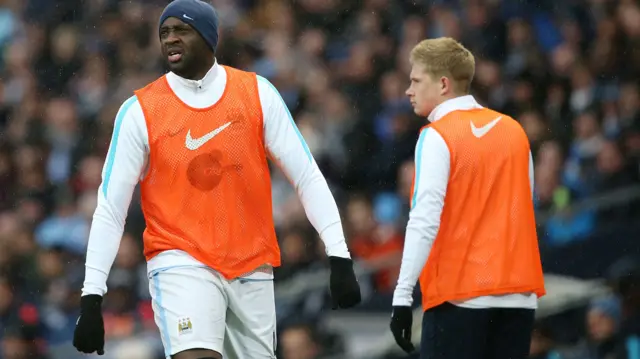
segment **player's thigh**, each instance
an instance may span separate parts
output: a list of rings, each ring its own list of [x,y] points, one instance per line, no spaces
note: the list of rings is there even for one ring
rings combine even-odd
[[[225,358],[233,359],[237,358],[268,359],[275,358],[276,340],[276,316],[273,280],[235,280],[229,284],[228,296],[227,329],[225,340]]]
[[[224,341],[226,313],[227,304],[220,278],[207,268],[197,267],[175,267],[154,273],[150,278],[150,290],[152,298],[155,320],[160,332],[165,351],[166,357],[191,349],[206,349],[221,353]]]
[[[190,349],[178,353],[171,356],[171,359],[223,359],[222,354],[215,351],[203,349]]]
[[[492,316],[490,326],[487,351],[488,350],[487,358],[498,359],[523,359],[529,357],[529,352],[532,332],[534,327],[535,313],[534,309],[514,308],[497,308]]]
[[[425,311],[423,318],[420,349],[420,359],[474,359],[483,358],[486,346],[486,331],[490,313],[488,309],[472,309],[459,307],[449,303],[445,303]]]

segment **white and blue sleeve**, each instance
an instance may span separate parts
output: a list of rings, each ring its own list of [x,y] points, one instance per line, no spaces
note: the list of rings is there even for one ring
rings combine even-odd
[[[411,200],[411,209],[405,236],[405,240],[401,268],[397,286],[394,292],[393,306],[411,306],[413,290],[429,256],[434,241],[439,230],[442,211],[448,184],[450,167],[450,153],[445,141],[437,131],[431,128],[426,128],[420,133],[415,153],[415,176],[414,189]]]
[[[529,151],[529,176],[530,186],[532,194],[532,196],[534,196],[535,190],[535,174],[534,167],[535,167],[531,151]]]
[[[318,167],[303,137],[297,127],[286,105],[276,88],[265,78],[258,76],[258,89],[264,117],[265,146],[273,160],[281,169],[295,188],[309,220],[319,234],[325,245],[327,255],[346,258],[350,258],[344,235],[339,211],[325,178]]]
[[[131,96],[120,108],[117,114],[112,137],[102,174],[102,182],[97,192],[98,199],[90,231],[85,265],[86,271],[82,295],[96,294],[104,295],[108,289],[106,285],[108,276],[118,251],[123,232],[127,214],[134,190],[143,173],[147,161],[148,147],[148,137],[143,113],[136,96]]]

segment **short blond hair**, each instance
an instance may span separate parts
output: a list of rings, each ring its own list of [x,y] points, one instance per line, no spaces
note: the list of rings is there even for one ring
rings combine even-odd
[[[455,92],[459,93],[463,92],[467,94],[470,90],[470,86],[475,74],[475,59],[472,53],[457,41],[449,37],[438,38],[423,40],[414,47],[410,54],[410,60],[412,65],[419,64],[423,66],[428,74],[434,79],[444,76],[452,80],[452,84]]]

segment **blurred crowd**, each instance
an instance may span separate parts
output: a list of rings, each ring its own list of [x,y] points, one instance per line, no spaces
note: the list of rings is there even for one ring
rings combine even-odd
[[[339,202],[352,255],[376,269],[363,282],[367,293],[364,310],[387,311],[398,273],[413,173],[413,154],[418,131],[426,120],[415,117],[404,93],[408,83],[408,53],[423,37],[456,37],[476,55],[477,69],[473,92],[480,103],[519,119],[529,137],[535,162],[536,209],[547,216],[540,223],[541,247],[560,248],[588,240],[604,227],[628,227],[640,214],[638,199],[624,193],[640,183],[640,4],[632,0],[212,0],[221,16],[220,44],[216,55],[220,63],[255,72],[269,79],[280,91]],[[0,359],[78,359],[70,344],[78,308],[87,238],[116,112],[125,98],[166,71],[159,50],[157,20],[168,0],[0,0]],[[155,359],[163,356],[153,318],[141,242],[144,220],[134,198],[120,250],[112,271],[104,307],[107,336],[107,359]],[[622,276],[626,284],[608,298],[596,298],[574,321],[585,325],[568,353],[559,349],[562,345],[553,325],[541,322],[532,341],[532,355],[537,358],[603,359],[640,357],[639,329],[626,324],[638,321],[638,287],[628,274],[637,260],[632,257]],[[284,286],[295,277],[324,267],[322,244],[308,222],[292,187],[277,169],[273,171],[274,214],[281,243],[283,266],[276,271],[276,286]],[[280,359],[310,359],[339,354],[346,344],[338,336],[314,325],[325,310],[326,293],[322,291],[286,301],[278,310]],[[579,206],[583,201],[618,193],[617,200],[605,208]],[[620,252],[640,255],[637,246]]]

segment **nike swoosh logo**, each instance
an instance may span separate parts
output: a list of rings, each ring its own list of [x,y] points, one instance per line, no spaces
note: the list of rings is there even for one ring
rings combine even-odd
[[[185,147],[190,150],[195,150],[201,147],[207,142],[213,138],[229,126],[232,124],[229,122],[217,128],[201,137],[196,139],[192,138],[189,130],[186,136]]]
[[[487,134],[502,118],[502,116],[497,117],[497,118],[483,126],[478,128],[471,121],[470,124],[472,132],[475,137],[480,138]]]
[[[185,14],[183,14],[183,17],[190,20],[194,20],[194,19],[190,17]]]

